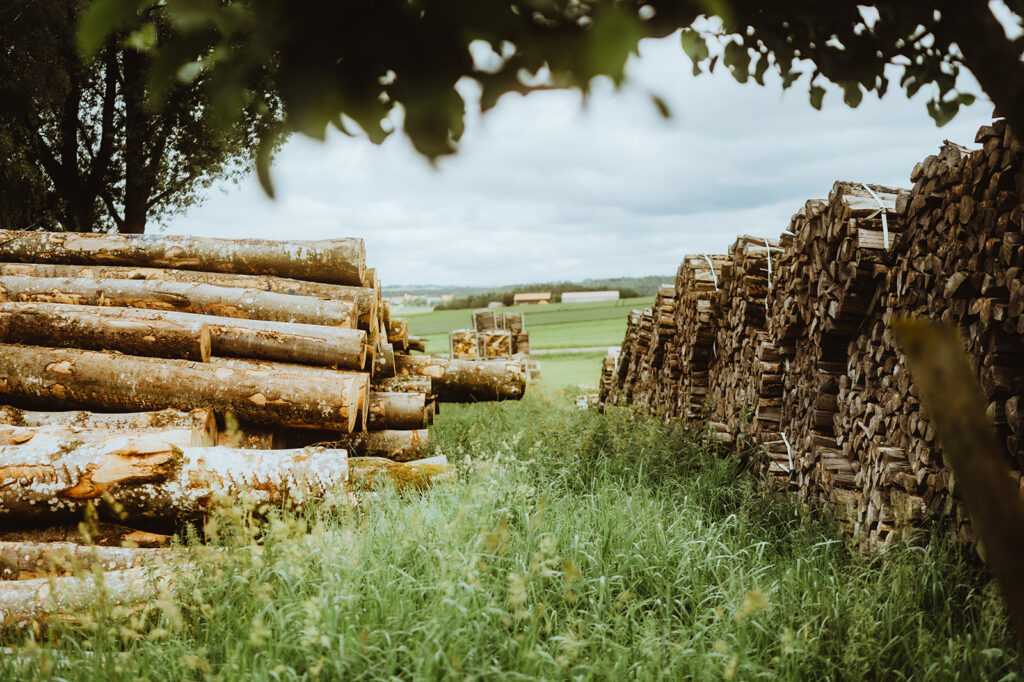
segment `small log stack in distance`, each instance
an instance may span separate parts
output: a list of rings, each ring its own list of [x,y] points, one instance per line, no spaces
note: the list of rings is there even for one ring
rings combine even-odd
[[[939,520],[956,538],[978,549],[968,515],[956,497],[956,487],[889,324],[906,314],[946,320],[959,326],[989,406],[988,411],[1019,482],[1024,455],[1024,147],[1002,120],[979,130],[975,151],[950,143],[913,169],[911,191],[860,183],[836,182],[826,200],[810,200],[793,218],[772,254],[770,281],[760,267],[768,261],[756,258],[756,277],[766,276],[767,311],[763,319],[755,312],[760,280],[745,292],[744,237],[734,244],[723,272],[717,306],[705,305],[714,320],[703,319],[686,306],[685,286],[678,286],[682,378],[649,371],[647,360],[671,352],[671,341],[654,334],[653,311],[632,312],[619,358],[606,360],[602,370],[601,403],[631,402],[653,413],[664,413],[648,396],[675,393],[680,396],[679,417],[697,417],[707,357],[711,357],[709,392],[714,430],[730,441],[749,415],[754,436],[760,443],[757,471],[774,485],[788,489],[807,502],[829,506],[868,548],[910,537],[928,520]],[[717,330],[713,343],[700,335],[710,326]],[[664,345],[662,351],[649,347],[653,339]],[[690,351],[691,338],[705,347]],[[694,267],[683,263],[680,274]]]

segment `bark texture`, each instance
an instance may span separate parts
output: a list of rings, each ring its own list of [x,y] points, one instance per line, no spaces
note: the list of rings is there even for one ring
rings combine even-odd
[[[397,430],[420,429],[428,427],[431,421],[429,409],[426,404],[425,397],[422,393],[410,393],[382,392],[370,391],[367,430],[374,431],[389,429]]]
[[[203,284],[156,281],[13,277],[0,277],[0,301],[44,302],[99,306],[112,306],[185,312],[234,318],[330,325],[351,328],[356,327],[355,308],[352,303],[286,295],[251,289],[220,287]]]
[[[0,397],[13,402],[107,410],[153,410],[171,408],[185,410],[206,407],[222,412],[231,412],[242,420],[303,428],[328,428],[351,432],[360,414],[360,395],[365,394],[368,382],[365,374],[334,372],[331,378],[258,369],[240,369],[207,363],[113,355],[91,351],[12,346],[0,346]]]
[[[432,379],[433,392],[441,402],[468,402],[498,400],[521,399],[525,391],[525,376],[522,364],[517,361],[489,361],[453,360],[436,356],[419,356],[397,355],[396,364],[399,374],[424,376]]]
[[[248,239],[239,240],[170,235],[138,235],[85,233],[81,234],[14,231],[0,231],[0,259],[6,261],[36,263],[150,266],[214,272],[277,276],[326,283],[361,286],[365,272],[365,248],[362,239],[341,239],[310,241],[279,241]]]
[[[0,303],[0,343],[116,351],[131,355],[166,358],[177,358],[203,362],[209,359],[211,351],[211,337],[209,329],[201,317],[174,320],[162,319],[138,319],[129,308],[98,309],[87,306],[59,306],[43,304]]]

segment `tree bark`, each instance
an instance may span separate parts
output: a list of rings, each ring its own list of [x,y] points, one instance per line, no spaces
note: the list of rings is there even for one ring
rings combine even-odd
[[[371,383],[371,387],[373,391],[387,392],[410,393],[408,392],[421,393],[428,397],[432,395],[431,381],[430,377],[417,375],[398,375],[391,377],[374,377]]]
[[[170,559],[182,552],[165,549],[145,549],[121,547],[84,546],[70,542],[18,542],[0,541],[0,573],[6,572],[0,579],[17,580],[31,579],[42,575],[58,575],[83,572],[95,567],[107,571],[141,567],[146,562],[157,558]]]
[[[104,410],[150,410],[170,408],[187,410],[206,406],[219,412],[231,412],[242,420],[284,426],[352,431],[360,414],[360,396],[367,392],[368,375],[358,373],[332,372],[327,376],[239,369],[219,364],[112,355],[95,351],[50,349],[33,347],[0,346],[0,397],[21,403],[72,406]]]
[[[312,241],[279,241],[248,239],[233,240],[188,236],[164,235],[73,234],[18,231],[0,231],[0,260],[11,262],[147,266],[241,274],[266,275],[361,287],[365,270],[365,248],[362,239],[339,239]]]
[[[9,406],[0,406],[0,424],[29,427],[50,427],[62,426],[81,429],[144,430],[186,428],[205,434],[212,443],[216,441],[218,429],[214,412],[207,408],[198,408],[187,412],[170,409],[146,412],[108,413],[94,413],[83,411],[53,412],[43,412],[24,410]]]
[[[426,406],[424,394],[420,393],[378,392],[372,390],[370,394],[367,424],[368,431],[376,431],[388,429],[397,430],[421,429],[429,427],[430,422],[429,408]]]
[[[313,445],[346,449],[351,457],[381,457],[400,462],[419,460],[425,458],[428,450],[429,429],[415,429],[411,430],[389,430],[362,432],[347,434],[332,432],[318,432],[293,430],[280,434],[285,447],[291,448],[306,447]]]
[[[211,349],[211,333],[201,316],[172,320],[155,318],[143,320],[133,316],[129,308],[91,308],[84,306],[50,306],[35,304],[0,303],[0,343],[117,351],[129,355],[166,358],[178,358],[202,362],[209,360]]]
[[[515,361],[488,361],[452,360],[436,356],[419,356],[397,355],[396,360],[398,374],[426,376],[432,379],[433,392],[441,402],[470,402],[494,400],[520,400],[525,392],[525,376],[521,362]]]
[[[322,367],[313,367],[305,365],[248,359],[213,357],[209,364],[219,368],[226,368],[236,371],[243,372],[245,376],[256,378],[268,376],[283,376],[290,375],[297,384],[308,379],[332,386],[342,383],[352,383],[356,388],[355,393],[358,401],[355,409],[356,415],[356,426],[365,430],[369,404],[369,374],[350,370],[338,370]],[[325,425],[319,428],[332,428]]]
[[[0,445],[12,446],[21,445],[29,445],[37,447],[44,443],[76,441],[86,443],[98,443],[125,436],[124,430],[96,429],[84,429],[59,425],[55,426],[25,427],[21,426],[0,426]],[[180,448],[187,447],[208,447],[216,444],[205,431],[186,428],[176,429],[156,429],[132,431],[132,435],[165,442]]]
[[[408,348],[408,320],[403,318],[390,318],[387,330],[387,339],[394,347],[396,351],[406,351]]]
[[[239,501],[254,509],[262,505],[301,507],[317,499],[344,491],[348,475],[346,451],[318,448],[295,450],[245,450],[218,447],[198,448],[177,448],[169,444],[143,438],[125,437],[96,444],[83,444],[72,441],[40,447],[24,446],[0,446],[0,518],[23,521],[33,519],[67,519],[81,516],[86,506],[108,494],[125,520],[181,520],[198,518],[212,510],[219,499]]]
[[[108,547],[141,547],[146,548],[168,546],[171,542],[174,536],[138,530],[126,526],[110,523],[97,522],[86,528],[84,524],[49,525],[42,527],[28,527],[0,530],[0,541],[11,542],[30,542],[41,543],[66,542],[82,545],[92,545]]]
[[[202,326],[208,328],[213,354],[354,369],[361,369],[365,363],[366,335],[365,331],[340,327],[243,319],[132,308],[114,308],[53,303],[0,303],[0,339],[3,339],[3,315],[9,314],[66,319],[72,324],[81,319],[108,319],[122,325],[145,330],[147,324],[186,329]],[[154,357],[185,357],[168,348],[159,356],[160,346],[150,353],[137,352],[114,345],[96,344],[85,346],[70,334],[66,347],[102,350],[116,350],[130,354]],[[36,341],[10,340],[35,345],[52,346],[45,336],[36,335]],[[184,358],[205,361],[210,356],[206,355]]]
[[[452,481],[456,478],[456,471],[448,462],[445,455],[408,462],[399,462],[380,457],[357,457],[349,459],[350,486],[355,491],[371,491],[389,482],[397,490],[423,490],[436,483]]]
[[[372,372],[373,376],[381,378],[395,376],[396,372],[396,363],[394,350],[392,344],[388,343],[380,343],[377,347],[373,357]]]
[[[219,287],[203,284],[154,281],[13,277],[0,277],[0,301],[43,302],[98,306],[112,306],[185,312],[233,318],[327,325],[348,328],[356,327],[355,308],[352,303],[286,295],[256,290]]]
[[[248,275],[159,268],[123,266],[14,263],[0,263],[0,276],[17,276],[34,277],[147,280],[205,284],[221,287],[252,289],[296,296],[301,296],[354,303],[359,321],[358,327],[367,331],[378,325],[378,296],[372,288],[319,283],[264,275]]]

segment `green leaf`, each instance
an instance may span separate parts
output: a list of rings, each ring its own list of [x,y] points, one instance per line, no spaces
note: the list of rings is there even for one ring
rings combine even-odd
[[[157,31],[155,25],[148,21],[137,30],[133,31],[125,38],[124,43],[126,47],[130,48],[143,53],[149,53],[157,46]]]
[[[700,64],[709,57],[709,49],[705,40],[698,32],[692,29],[684,29],[680,36],[682,47],[684,51],[693,63],[694,75],[698,75],[701,73]]]
[[[933,99],[927,103],[927,109],[929,114],[933,119],[938,127],[942,127],[952,120],[958,112],[960,105],[959,100],[943,101]]]
[[[156,0],[95,0],[82,13],[77,35],[79,51],[87,58],[93,57],[104,43],[110,34],[126,26],[144,10],[153,4]]]
[[[764,86],[764,76],[769,66],[769,59],[768,54],[763,53],[759,55],[753,74],[754,79],[759,85]]]
[[[863,97],[863,92],[858,82],[846,81],[841,84],[844,90],[844,101],[850,108],[857,108],[862,101]]]
[[[723,58],[723,62],[730,70],[735,80],[740,83],[744,83],[748,80],[750,59],[749,54],[745,46],[737,42],[729,42],[725,47]]]
[[[810,89],[810,104],[817,110],[821,110],[822,106],[823,98],[825,94],[825,88],[818,86],[812,86]]]
[[[652,93],[650,96],[653,104],[654,104],[660,116],[665,119],[670,119],[672,115],[671,110],[666,101],[659,96]]]

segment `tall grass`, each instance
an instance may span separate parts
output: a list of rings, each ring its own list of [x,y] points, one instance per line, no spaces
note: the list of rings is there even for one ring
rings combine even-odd
[[[46,673],[69,679],[199,678],[236,679],[690,679],[1016,679],[1024,668],[997,594],[988,579],[940,537],[921,547],[900,547],[866,558],[852,552],[833,525],[808,519],[796,506],[762,499],[736,461],[709,453],[696,434],[618,410],[603,416],[535,395],[519,405],[446,407],[435,429],[433,447],[459,464],[458,483],[408,498],[387,491],[356,509],[277,517],[263,525],[225,516],[216,533],[229,548],[259,539],[263,550],[199,551],[175,592],[132,614],[97,611],[0,661],[0,678],[30,678]]]

